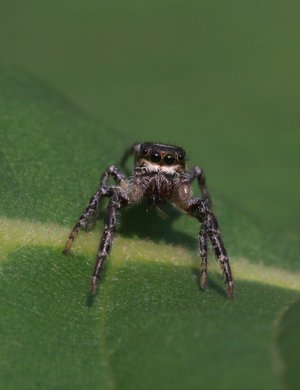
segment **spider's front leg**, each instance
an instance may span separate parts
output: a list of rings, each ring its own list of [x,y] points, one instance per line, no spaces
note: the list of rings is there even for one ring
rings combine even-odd
[[[205,200],[198,198],[194,198],[190,200],[189,205],[186,211],[192,216],[196,217],[202,223],[199,234],[199,245],[201,261],[201,287],[205,289],[207,276],[206,277],[207,269],[207,236],[210,239],[217,259],[220,263],[224,275],[227,288],[227,294],[229,298],[233,298],[234,286],[230,263],[220,234],[217,220]]]
[[[63,252],[65,254],[67,254],[71,248],[73,242],[81,228],[86,228],[93,218],[95,223],[95,217],[101,201],[104,197],[110,196],[111,188],[109,182],[109,176],[111,175],[114,179],[117,185],[121,184],[122,182],[126,180],[125,176],[113,165],[106,169],[101,178],[100,184],[98,189],[96,193],[90,199],[89,203],[72,230],[66,243]],[[94,223],[93,223],[89,227],[93,227]]]
[[[128,199],[126,196],[116,189],[111,195],[111,199],[107,207],[104,223],[104,229],[98,252],[93,274],[91,282],[91,293],[95,294],[97,286],[98,281],[100,278],[102,269],[105,261],[110,251],[117,223],[117,211],[128,204]]]

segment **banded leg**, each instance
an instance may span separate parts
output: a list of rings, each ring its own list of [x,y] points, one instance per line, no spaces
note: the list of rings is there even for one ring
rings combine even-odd
[[[102,197],[101,198],[109,196],[112,188],[111,187],[109,183],[109,177],[110,175],[114,178],[116,185],[120,185],[126,181],[126,178],[120,171],[116,166],[112,165],[103,173],[100,184],[99,189],[102,188],[104,193]],[[88,231],[92,230],[95,226],[97,219],[99,211],[100,202],[99,202],[97,207],[93,213],[89,218],[85,226],[84,226]],[[104,189],[108,190],[105,192]]]
[[[116,184],[120,184],[121,182],[126,180],[125,176],[114,166],[112,165],[103,173],[98,190],[91,198],[86,208],[82,214],[72,230],[66,243],[63,251],[64,255],[68,253],[71,247],[74,240],[79,232],[81,228],[85,228],[90,222],[89,228],[91,229],[94,225],[96,221],[96,217],[99,206],[102,199],[110,194],[111,190],[111,187],[109,183],[109,178],[110,174],[115,180]]]
[[[94,270],[91,281],[91,293],[95,294],[97,286],[98,281],[100,278],[104,263],[111,249],[112,244],[114,235],[116,229],[117,221],[117,212],[119,209],[127,204],[127,200],[123,199],[121,200],[118,196],[115,200],[115,196],[111,199],[107,208],[105,218],[104,225],[104,229],[98,252],[95,265]]]
[[[207,227],[205,222],[201,225],[199,235],[199,247],[201,263],[200,267],[201,271],[200,281],[201,285],[201,288],[204,289],[206,288],[207,280]]]
[[[215,253],[216,258],[219,260],[225,279],[227,286],[227,294],[229,298],[233,298],[233,293],[234,287],[231,269],[229,261],[226,250],[223,243],[219,230],[218,224],[216,219],[214,215],[210,212],[207,217],[207,221],[208,226],[207,231]]]
[[[211,206],[211,198],[209,194],[209,192],[206,185],[206,181],[205,177],[204,172],[200,167],[196,166],[195,165],[188,173],[188,179],[191,183],[195,178],[197,178],[198,184],[203,198],[208,205]]]
[[[188,208],[186,211],[192,216],[196,217],[202,224],[200,231],[200,235],[199,239],[200,241],[201,233],[208,236],[212,244],[214,251],[215,255],[221,266],[224,276],[227,287],[227,294],[229,298],[233,298],[234,286],[232,274],[230,265],[229,261],[220,233],[217,221],[209,206],[206,204],[205,200],[198,198],[190,199],[190,203]],[[200,251],[201,261],[201,266],[206,261],[204,257]],[[207,249],[204,244],[202,248],[206,253],[207,257]],[[201,286],[202,284],[202,279],[201,280]]]

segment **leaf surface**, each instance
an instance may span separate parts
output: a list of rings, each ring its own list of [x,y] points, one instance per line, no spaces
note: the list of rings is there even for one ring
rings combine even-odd
[[[69,256],[62,256],[61,251],[69,231],[97,187],[101,173],[108,165],[117,161],[128,144],[124,137],[85,116],[69,102],[47,86],[23,74],[4,71],[0,73],[0,155],[1,201],[0,205],[1,307],[1,369],[0,388],[99,388],[103,389],[198,388],[282,388],[282,382],[276,371],[271,352],[274,342],[274,321],[284,307],[292,303],[300,295],[299,270],[295,255],[296,244],[282,249],[277,236],[260,228],[232,202],[221,198],[216,199],[215,206],[225,241],[230,253],[236,280],[236,298],[233,302],[226,299],[221,272],[210,255],[209,288],[203,293],[199,288],[197,241],[198,223],[167,207],[168,219],[163,221],[143,204],[124,211],[118,236],[104,273],[98,295],[91,301],[88,294],[90,276],[99,240],[102,223],[91,233],[81,233]]]

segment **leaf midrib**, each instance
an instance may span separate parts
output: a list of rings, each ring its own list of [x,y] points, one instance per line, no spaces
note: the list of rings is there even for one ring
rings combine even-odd
[[[17,251],[25,247],[32,246],[47,246],[58,249],[63,248],[66,239],[71,229],[52,223],[43,224],[45,223],[15,219],[3,218],[0,218],[0,259],[5,260],[11,251]],[[141,239],[123,238],[117,235],[114,245],[111,257],[113,267],[119,267],[128,261],[166,263],[170,263],[176,266],[198,267],[198,258],[196,253],[179,245],[169,244],[161,244],[155,243],[149,240]],[[260,282],[268,285],[285,288],[296,291],[300,291],[300,272],[294,272],[279,268],[280,267],[267,266],[261,262],[257,264],[253,264],[245,257],[236,257],[232,256],[231,260],[236,281],[241,280]],[[80,234],[72,249],[73,254],[80,254],[87,253],[91,256],[95,256],[99,240],[99,232],[89,232]],[[217,262],[210,260],[209,271],[215,273],[220,273]],[[153,253],[160,255],[153,259]]]

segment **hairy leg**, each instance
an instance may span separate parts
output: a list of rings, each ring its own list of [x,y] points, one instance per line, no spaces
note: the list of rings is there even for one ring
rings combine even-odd
[[[91,293],[95,294],[97,286],[98,281],[100,278],[104,263],[111,249],[112,244],[117,222],[117,212],[120,208],[125,206],[129,201],[117,193],[114,193],[114,195],[111,199],[107,208],[105,218],[104,225],[104,229],[98,252],[95,265],[94,270],[91,281]]]
[[[196,166],[195,165],[188,173],[188,178],[189,182],[192,182],[196,177],[198,182],[198,183],[203,199],[210,207],[211,205],[211,198],[209,194],[209,192],[206,185],[206,181],[205,177],[204,172],[200,167]]]
[[[222,269],[227,287],[227,294],[229,298],[233,298],[234,284],[230,265],[226,250],[221,237],[217,220],[210,208],[204,200],[199,198],[194,198],[190,200],[188,208],[186,210],[188,214],[198,219],[202,224],[199,235],[199,242],[202,271],[205,269],[205,272],[201,272],[201,284],[203,288],[202,281],[205,281],[206,277],[206,266],[207,247],[205,243],[205,237],[208,236],[212,244],[216,257],[220,264]]]
[[[201,286],[204,290],[206,288],[207,280],[207,227],[205,222],[203,222],[200,228],[199,235],[199,248],[201,263],[201,273],[200,280]]]
[[[106,169],[102,176],[99,187],[97,191],[91,198],[86,208],[76,223],[70,234],[63,251],[64,254],[68,253],[71,247],[73,242],[81,228],[87,227],[92,228],[95,224],[97,212],[102,199],[110,195],[112,188],[109,182],[109,178],[111,175],[114,179],[117,185],[121,184],[122,182],[126,180],[125,176],[113,165]]]

